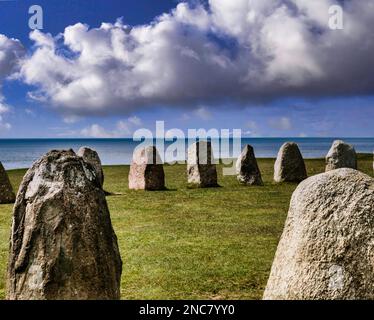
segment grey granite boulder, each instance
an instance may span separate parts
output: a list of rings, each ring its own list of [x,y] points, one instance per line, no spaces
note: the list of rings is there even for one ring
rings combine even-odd
[[[282,145],[278,153],[276,161],[274,167],[274,182],[299,182],[307,178],[307,173],[304,161],[298,146],[295,142],[287,142]]]
[[[285,226],[277,249],[264,295],[264,299],[374,299],[374,179],[356,170],[344,168],[313,176],[301,183],[293,193]]]
[[[88,147],[82,147],[78,150],[77,155],[83,158],[83,160],[92,165],[98,178],[101,185],[102,186],[103,186],[104,180],[104,175],[100,158],[97,152],[97,151],[94,150]]]
[[[357,158],[355,150],[352,146],[340,140],[335,140],[326,156],[326,167],[325,172],[341,168],[348,168],[357,169]]]
[[[263,183],[261,175],[254,152],[253,147],[249,145],[246,145],[243,150],[241,154],[237,160],[236,165],[237,179],[241,184],[250,185],[263,185]]]
[[[165,179],[163,165],[159,154],[155,146],[149,146],[145,148],[138,148],[134,151],[133,158],[130,168],[128,180],[129,180],[129,189],[138,190],[165,190]]]
[[[83,299],[119,299],[122,265],[116,236],[113,230],[105,196],[93,168],[71,150],[67,151],[51,151],[33,164],[24,177],[19,190],[14,208],[7,276],[7,298],[13,300],[44,299],[48,300]]]
[[[200,141],[193,144],[188,148],[187,161],[187,169],[188,183],[189,187],[198,187],[202,188],[213,187],[218,187],[217,178],[217,173],[212,150],[211,142],[205,141]]]
[[[1,162],[0,163],[0,204],[5,204],[14,203],[16,197],[11,184],[8,176]]]

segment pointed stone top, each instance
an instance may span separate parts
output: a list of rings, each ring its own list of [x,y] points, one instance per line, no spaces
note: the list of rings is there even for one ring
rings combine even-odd
[[[343,168],[348,168],[357,169],[357,157],[355,149],[352,145],[348,144],[341,140],[335,140],[326,156],[326,172],[332,170]]]
[[[100,158],[97,152],[89,147],[82,147],[78,150],[77,155],[83,158],[83,160],[92,165],[94,169],[100,183],[102,187],[103,186],[104,180],[104,175]]]
[[[285,142],[281,147],[278,154],[274,167],[274,182],[299,182],[305,179],[307,175],[305,164],[301,153],[297,144],[293,142]]]
[[[243,150],[236,163],[237,178],[240,183],[247,185],[264,185],[262,180],[260,171],[258,167],[257,160],[256,160],[253,147],[250,145],[246,145]]]
[[[1,162],[0,163],[0,204],[3,204],[14,203],[15,199],[15,194],[14,192],[7,173],[4,168]]]

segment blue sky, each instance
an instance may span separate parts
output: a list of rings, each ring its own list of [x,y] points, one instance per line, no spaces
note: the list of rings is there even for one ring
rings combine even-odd
[[[44,12],[44,27],[41,33],[30,39],[28,8],[36,1],[0,1],[0,33],[8,39],[18,39],[25,49],[27,62],[23,68],[3,76],[1,94],[6,111],[1,113],[0,138],[63,137],[130,137],[139,126],[154,130],[156,120],[164,120],[167,129],[210,128],[243,129],[243,136],[264,137],[321,137],[374,137],[374,127],[371,122],[374,117],[374,88],[372,80],[373,66],[368,63],[373,53],[374,44],[372,32],[366,34],[366,49],[357,50],[354,39],[348,45],[345,37],[353,38],[357,28],[329,36],[328,32],[319,40],[302,28],[305,17],[321,25],[321,17],[308,8],[303,8],[303,20],[291,20],[291,15],[285,15],[286,26],[301,28],[294,38],[302,37],[302,45],[291,42],[286,46],[281,34],[275,39],[273,30],[277,30],[277,19],[264,19],[261,10],[279,10],[275,7],[247,9],[252,15],[262,17],[256,25],[262,24],[260,33],[252,35],[247,27],[228,13],[238,14],[241,8],[225,8],[221,0],[199,6],[198,0],[174,10],[180,2],[163,0],[114,1],[94,0],[81,1],[37,0]],[[104,66],[118,64],[123,73],[118,74],[110,67],[106,70],[93,64],[102,62],[94,52],[95,61],[90,55],[95,50],[95,40],[99,45],[105,38],[122,32],[126,38],[127,28],[141,25],[126,41],[121,43],[126,49],[110,48],[114,58]],[[54,61],[61,56],[74,71],[59,70],[57,75],[53,71],[59,67],[44,62],[35,53],[40,49]],[[78,23],[87,25],[87,29],[75,27],[63,36],[72,38],[69,43],[62,44],[61,36],[53,39],[53,50],[47,42],[49,33],[53,38]],[[83,87],[67,87],[66,81],[88,82],[86,78],[77,78],[90,68],[90,82]],[[318,52],[317,40],[337,47],[340,58],[335,57],[323,44]],[[257,46],[267,53],[275,48],[275,43],[278,47],[266,60],[252,49]],[[82,97],[78,89],[91,88],[99,80],[100,87]],[[348,8],[352,25],[362,8],[358,8]],[[168,18],[153,20],[162,13],[169,13]],[[369,14],[361,19],[372,22],[374,15]],[[107,95],[103,102],[98,102],[102,91]],[[104,21],[111,24],[107,29],[99,27]],[[83,61],[73,60],[77,55],[85,56]],[[92,28],[101,28],[97,33],[90,33]],[[217,69],[211,66],[211,61],[217,61]],[[140,67],[142,72],[128,73]],[[117,18],[122,18],[121,23],[115,27]],[[78,47],[87,40],[87,47]],[[125,55],[117,58],[122,49]],[[257,85],[256,79],[266,84]],[[222,10],[228,16],[216,13]],[[44,99],[34,99],[41,94]],[[243,68],[248,68],[248,72],[242,73]],[[213,50],[207,56],[205,50]],[[111,80],[109,88],[104,84]],[[41,78],[34,76],[40,71]],[[331,60],[320,58],[331,56]],[[178,69],[177,77],[172,73]],[[176,47],[180,56],[176,57]],[[246,82],[256,72],[255,76]]]

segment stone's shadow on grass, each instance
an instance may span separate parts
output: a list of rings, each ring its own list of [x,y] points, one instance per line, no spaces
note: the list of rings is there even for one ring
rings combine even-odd
[[[146,192],[156,193],[171,192],[175,192],[179,190],[176,188],[169,188],[165,187],[164,189],[152,190],[136,190],[136,192],[141,191],[139,192],[143,192],[147,193]]]
[[[176,188],[164,188],[166,189],[158,190],[129,190],[129,192],[138,193],[149,193],[147,192],[154,193],[171,192],[175,192],[179,190]],[[109,192],[104,190],[105,194],[107,197],[120,196],[126,195],[128,193],[114,192]]]
[[[126,194],[123,193],[119,193],[105,192],[105,196],[108,197],[122,196]]]
[[[104,190],[103,189],[105,196],[108,196],[121,195],[120,193],[114,193]]]
[[[299,183],[295,182],[277,182],[273,181],[269,184],[273,186],[280,186],[285,185],[283,186],[287,185],[292,187],[293,185],[294,187],[298,186]]]
[[[169,192],[175,192],[179,190],[176,188],[167,188],[164,190],[162,191]]]
[[[156,193],[171,192],[175,192],[179,190],[176,188],[164,188],[166,189],[150,190],[128,190],[129,192],[134,193],[140,194],[142,193],[146,194],[147,193],[152,193],[150,194]],[[115,193],[112,195],[124,195],[127,193]]]
[[[200,186],[195,184],[187,183],[186,189],[213,189],[222,188],[222,186],[218,184],[214,185],[206,186],[202,187]]]

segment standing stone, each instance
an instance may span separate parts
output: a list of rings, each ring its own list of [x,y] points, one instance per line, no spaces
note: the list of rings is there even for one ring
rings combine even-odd
[[[101,161],[99,156],[98,153],[94,150],[88,147],[81,147],[78,151],[77,155],[83,158],[83,160],[92,165],[99,180],[101,186],[103,186],[104,180],[104,176]]]
[[[274,167],[274,182],[299,182],[307,178],[307,173],[304,161],[300,151],[297,144],[292,142],[288,142],[283,144],[279,151]]]
[[[217,173],[212,150],[211,142],[205,141],[200,141],[193,144],[188,148],[187,161],[187,165],[188,183],[190,187],[198,187],[202,188],[211,187],[218,187],[217,178]]]
[[[355,150],[351,145],[347,144],[340,140],[335,140],[326,156],[326,172],[332,170],[343,168],[348,168],[357,169],[357,158]]]
[[[13,189],[6,171],[5,170],[1,162],[0,163],[0,204],[4,204],[13,203],[15,202],[15,193],[14,195]]]
[[[137,148],[134,152],[129,174],[129,189],[138,190],[165,190],[165,182],[164,171],[162,161],[158,152],[155,146],[149,146],[145,148]]]
[[[352,169],[344,168],[317,175],[302,182],[293,193],[289,210],[283,233],[278,246],[263,299],[374,299],[374,179],[362,173]]]
[[[261,175],[254,152],[253,147],[249,145],[246,145],[241,154],[237,160],[236,165],[236,170],[238,175],[237,178],[240,183],[247,185],[263,185],[263,183]]]
[[[92,167],[75,154],[72,150],[67,151],[51,151],[33,164],[24,177],[19,190],[14,208],[7,278],[7,299],[45,299],[49,300],[82,299],[120,299],[120,284],[122,265],[116,237],[112,227],[110,216],[104,193]]]

